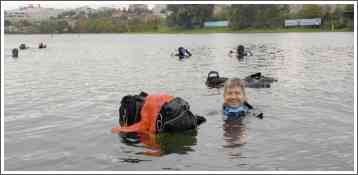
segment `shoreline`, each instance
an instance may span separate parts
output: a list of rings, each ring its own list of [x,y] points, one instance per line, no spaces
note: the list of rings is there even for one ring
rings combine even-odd
[[[42,34],[46,35],[67,34],[205,34],[226,33],[240,34],[259,33],[302,33],[335,32],[354,32],[354,30],[346,29],[347,28],[341,29],[337,29],[333,31],[332,30],[328,30],[313,28],[288,28],[266,29],[249,29],[235,30],[228,28],[213,28],[191,29],[174,29],[162,28],[164,29],[158,29],[157,31],[153,31],[131,32],[124,32],[120,33],[112,32],[108,32],[80,33],[27,33],[23,33],[19,32],[15,33],[14,32],[6,33],[5,31],[4,35],[21,34],[26,35],[37,34],[41,35]]]

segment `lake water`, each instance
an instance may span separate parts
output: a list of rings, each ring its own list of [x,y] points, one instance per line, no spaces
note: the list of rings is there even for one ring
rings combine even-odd
[[[4,35],[4,109],[4,171],[164,171],[194,171],[198,170],[223,171],[354,171],[354,32],[343,33],[271,33],[233,34],[79,34],[53,35]],[[195,131],[158,136],[149,140],[161,148],[145,143],[127,142],[116,134],[111,133],[111,127],[118,127],[118,108],[122,97],[128,94],[136,94],[143,90],[150,94],[165,93],[183,98],[189,102],[194,113],[205,116],[207,121]],[[233,126],[224,125],[222,118],[223,89],[208,89],[204,83],[210,70],[218,71],[222,77],[244,77],[257,72],[279,79],[269,88],[246,88],[250,104],[264,112],[264,119],[247,117],[241,125]],[[228,56],[228,52],[239,44],[242,44],[254,54],[241,60]],[[190,58],[179,61],[173,54],[177,47],[181,45],[188,48],[194,54]],[[31,48],[19,51],[19,58],[11,58],[11,49],[19,46],[23,42]],[[48,45],[46,49],[36,49],[40,41]],[[160,155],[148,155],[159,151]]]

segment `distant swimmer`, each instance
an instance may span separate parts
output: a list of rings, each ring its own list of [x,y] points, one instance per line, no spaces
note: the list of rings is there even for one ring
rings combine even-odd
[[[21,44],[20,44],[19,48],[22,50],[27,49],[30,47],[26,46],[27,45],[23,43]]]
[[[38,47],[39,49],[46,48],[47,47],[45,43],[44,45],[43,42],[41,42]]]
[[[179,59],[187,58],[193,55],[189,52],[189,50],[181,46],[181,47],[178,48],[178,53],[174,55],[176,56],[179,56]]]
[[[122,133],[137,132],[150,133],[155,134],[165,132],[176,132],[198,128],[196,127],[207,120],[203,116],[195,115],[190,111],[190,107],[188,102],[179,97],[176,97],[164,94],[152,95],[143,92],[138,95],[127,95],[122,98],[121,103],[119,110],[119,123],[121,127],[112,128],[112,133]]]
[[[238,58],[243,58],[245,56],[251,56],[253,55],[251,51],[246,51],[244,46],[243,45],[239,45],[236,50],[237,51],[230,50],[229,54],[231,55],[229,56],[234,55]]]
[[[17,48],[13,48],[15,49],[12,49],[12,57],[17,58],[18,56],[19,50]]]

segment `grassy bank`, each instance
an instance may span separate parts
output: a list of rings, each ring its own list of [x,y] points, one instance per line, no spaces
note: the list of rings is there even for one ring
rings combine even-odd
[[[337,29],[333,31],[328,29],[312,28],[261,28],[263,29],[252,28],[237,30],[236,30],[229,28],[203,28],[185,29],[177,28],[161,27],[157,28],[159,29],[154,29],[142,31],[125,32],[125,33],[132,34],[148,33],[169,34],[183,33],[188,34],[198,34],[219,33],[278,33],[299,32],[353,32],[353,30],[349,28]],[[48,33],[9,33],[5,32],[5,34],[50,34]],[[111,33],[113,32],[109,32],[107,33]]]
[[[328,29],[312,28],[273,28],[275,29],[269,28],[264,28],[260,29],[252,28],[237,30],[236,30],[229,28],[204,28],[184,29],[176,28],[160,27],[158,30],[146,31],[142,33],[191,33],[195,34],[200,33],[206,34],[207,33],[275,33],[296,32],[353,32],[353,30],[345,28],[343,29],[336,29],[333,31]]]

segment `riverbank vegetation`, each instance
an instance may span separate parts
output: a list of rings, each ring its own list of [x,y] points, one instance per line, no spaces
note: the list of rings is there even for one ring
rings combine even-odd
[[[213,5],[215,4],[198,4],[194,5],[186,4],[168,4],[164,16],[157,16],[152,14],[150,10],[137,9],[136,11],[117,10],[115,9],[88,14],[84,13],[78,13],[74,11],[69,11],[48,20],[38,21],[28,21],[26,20],[12,21],[5,19],[5,33],[204,33],[249,32],[311,32],[334,31],[353,31],[353,20],[354,12],[352,4],[342,4],[333,6],[329,5],[304,4],[300,10],[293,12],[290,9],[289,5],[255,4]],[[300,27],[286,28],[283,23],[287,19],[302,19],[321,18],[322,22],[320,26],[316,27]],[[203,25],[207,21],[230,21],[229,27],[208,28]]]

